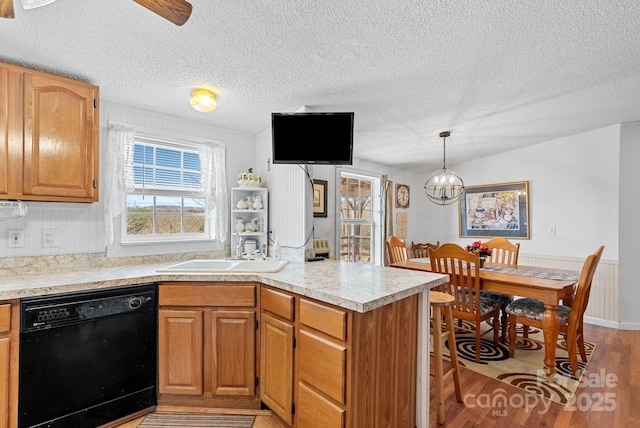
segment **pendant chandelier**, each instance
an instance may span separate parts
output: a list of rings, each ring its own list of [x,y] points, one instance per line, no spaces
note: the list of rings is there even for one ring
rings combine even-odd
[[[464,188],[464,184],[462,179],[458,173],[452,170],[446,169],[446,138],[450,136],[450,131],[445,131],[438,134],[443,140],[443,165],[442,169],[436,170],[429,175],[425,183],[424,188],[426,196],[433,202],[440,205],[448,205],[457,201],[460,197]]]

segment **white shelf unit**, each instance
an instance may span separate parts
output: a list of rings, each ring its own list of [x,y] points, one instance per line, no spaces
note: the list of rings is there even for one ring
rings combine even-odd
[[[257,248],[262,250],[264,244],[268,249],[268,237],[267,233],[268,227],[268,190],[265,188],[249,187],[235,187],[231,189],[231,202],[230,200],[231,212],[230,220],[231,226],[231,256],[236,257],[236,248],[238,244],[238,237],[244,241],[248,239],[257,240]],[[256,195],[260,197],[262,202],[262,209],[238,209],[237,205],[241,198],[247,203],[247,198],[255,199]],[[236,229],[237,219],[241,219],[243,224],[252,223],[257,223],[259,230],[255,231],[245,230],[239,234]],[[243,255],[248,258],[251,255]]]

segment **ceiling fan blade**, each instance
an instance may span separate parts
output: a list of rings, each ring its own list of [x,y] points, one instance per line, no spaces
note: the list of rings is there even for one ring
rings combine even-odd
[[[183,25],[190,17],[192,10],[192,5],[184,0],[133,0],[137,3],[162,17],[179,26]]]
[[[13,0],[0,0],[0,17],[5,18],[13,19],[15,17],[14,13]]]

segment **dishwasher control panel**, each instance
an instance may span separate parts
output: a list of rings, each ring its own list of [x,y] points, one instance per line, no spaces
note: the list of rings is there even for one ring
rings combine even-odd
[[[25,333],[82,322],[86,322],[97,319],[134,311],[154,310],[156,306],[156,287],[132,287],[120,288],[116,291],[110,289],[98,291],[59,295],[50,296],[42,298],[24,299],[21,303],[21,332]]]

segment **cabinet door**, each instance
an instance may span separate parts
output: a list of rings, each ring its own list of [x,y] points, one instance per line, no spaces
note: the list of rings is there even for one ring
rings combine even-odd
[[[42,196],[59,197],[63,200],[91,202],[97,201],[98,142],[97,87],[65,79],[24,72],[24,152],[23,191],[24,195]]]
[[[203,312],[198,310],[159,310],[159,389],[159,393],[190,395],[202,395],[203,391]]]
[[[292,425],[292,415],[293,365],[293,348],[294,328],[291,323],[285,322],[263,312],[262,316],[261,337],[261,359],[260,390],[261,400],[288,425]]]
[[[212,321],[211,342],[213,347],[212,376],[212,395],[255,396],[255,311],[248,311],[212,311]]]
[[[6,67],[0,66],[0,172],[0,194],[8,194],[9,160],[8,155],[9,153],[9,129],[8,106],[9,101],[8,70]]]
[[[9,372],[10,366],[10,338],[0,336],[0,428],[5,428],[9,427],[9,386],[10,380]]]

